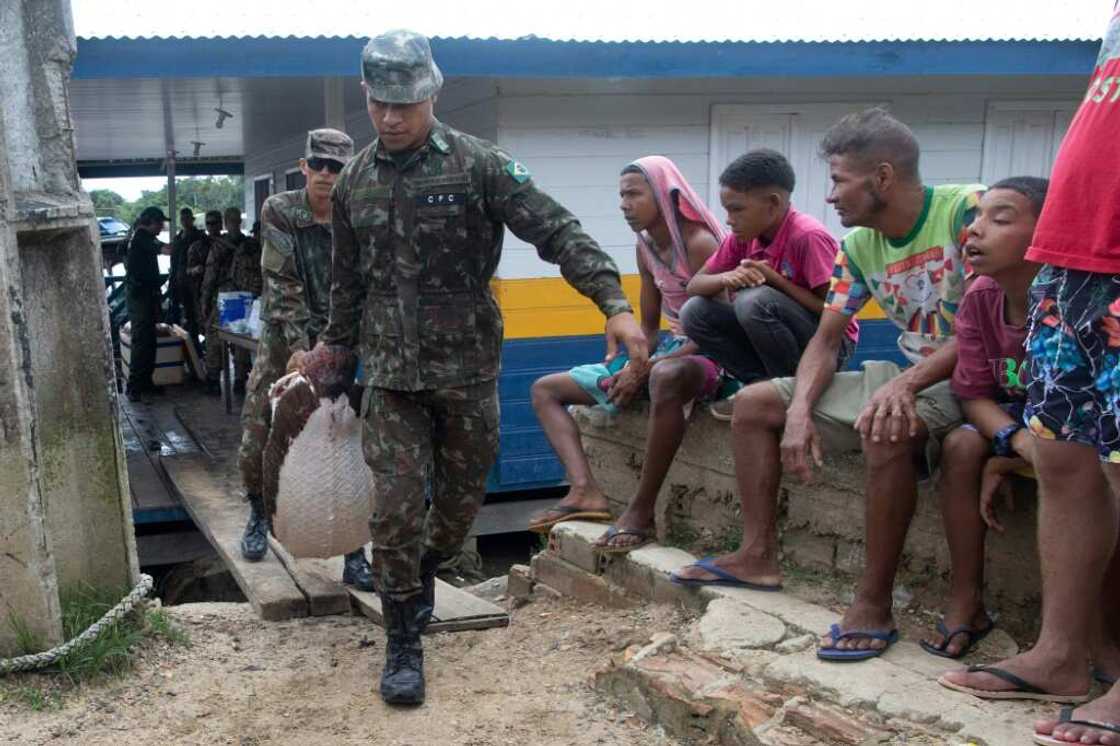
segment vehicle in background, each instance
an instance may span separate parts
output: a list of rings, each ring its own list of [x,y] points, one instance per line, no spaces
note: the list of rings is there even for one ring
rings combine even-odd
[[[129,226],[118,218],[110,216],[97,218],[104,267],[109,267],[118,262],[123,262],[129,230]]]

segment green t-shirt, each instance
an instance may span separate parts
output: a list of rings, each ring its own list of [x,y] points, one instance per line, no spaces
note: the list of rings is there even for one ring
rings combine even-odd
[[[916,362],[927,356],[952,336],[955,315],[965,289],[965,271],[963,251],[967,231],[985,186],[973,184],[926,187],[924,207],[910,234],[900,240],[893,240],[876,230],[864,227],[856,228],[844,238],[837,256],[826,308],[852,316],[872,297],[876,300],[888,318],[900,328],[899,347],[909,360]]]

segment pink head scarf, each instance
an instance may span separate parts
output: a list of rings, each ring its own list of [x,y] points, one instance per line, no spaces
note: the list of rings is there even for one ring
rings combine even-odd
[[[652,188],[659,210],[669,229],[673,242],[671,264],[667,264],[658,257],[648,236],[643,232],[638,234],[637,248],[642,260],[654,278],[662,297],[662,312],[670,321],[670,325],[675,327],[681,307],[687,299],[686,287],[693,274],[688,265],[687,247],[683,238],[677,216],[706,227],[719,243],[724,238],[725,230],[671,160],[662,156],[645,156],[630,164],[639,168]]]

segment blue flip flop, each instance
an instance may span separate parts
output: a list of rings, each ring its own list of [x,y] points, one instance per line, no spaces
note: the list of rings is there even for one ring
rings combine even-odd
[[[856,630],[845,632],[841,631],[839,624],[834,624],[830,626],[829,635],[833,641],[833,645],[818,648],[817,657],[823,660],[843,662],[861,661],[881,656],[888,648],[900,639],[897,629],[886,631]],[[857,640],[867,639],[884,641],[886,645],[880,649],[853,650],[836,648],[835,645],[842,640]]]
[[[752,590],[768,592],[776,592],[782,590],[782,585],[765,585],[743,580],[738,578],[714,564],[715,557],[706,557],[686,567],[694,567],[699,568],[717,577],[713,579],[699,579],[685,578],[678,575],[677,571],[670,573],[670,581],[678,585],[695,587],[709,585],[745,588]]]

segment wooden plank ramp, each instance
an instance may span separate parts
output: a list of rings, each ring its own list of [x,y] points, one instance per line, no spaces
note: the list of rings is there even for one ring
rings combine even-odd
[[[494,604],[436,578],[435,610],[427,631],[431,633],[477,630],[509,626],[509,615],[507,610]],[[363,592],[352,587],[345,587],[355,606],[366,616],[383,627],[380,599],[376,593]],[[341,578],[343,558],[338,557],[325,560],[300,560],[304,564],[316,566],[320,574],[332,578]]]
[[[160,432],[165,445],[158,461],[186,510],[218,553],[254,609],[265,620],[350,613],[355,608],[376,623],[381,624],[380,601],[376,594],[359,591],[341,584],[343,557],[326,559],[297,559],[291,556],[274,537],[270,537],[270,550],[260,562],[247,562],[240,555],[240,540],[247,517],[247,505],[241,498],[240,477],[235,460],[240,439],[239,417],[223,413],[221,402],[188,389],[150,414],[146,427]],[[507,626],[510,619],[507,610],[437,579],[435,612],[429,632],[449,632]]]
[[[251,605],[262,619],[272,621],[308,616],[310,612],[308,599],[276,555],[270,552],[260,562],[249,562],[241,557],[240,540],[247,517],[247,507],[234,490],[230,491],[209,460],[202,456],[163,459],[163,464],[189,514],[219,555]]]

